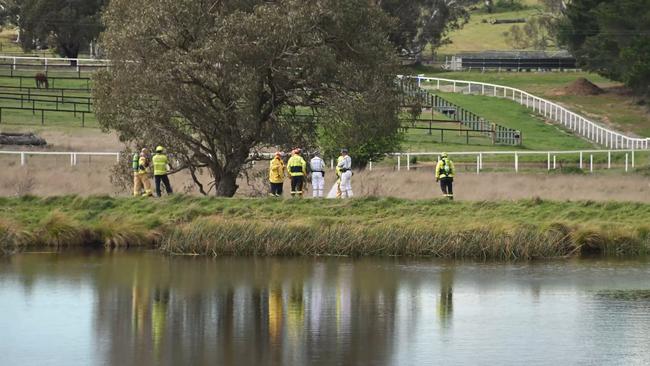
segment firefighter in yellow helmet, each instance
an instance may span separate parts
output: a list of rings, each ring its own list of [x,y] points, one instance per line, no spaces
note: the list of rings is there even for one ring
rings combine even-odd
[[[287,164],[287,169],[291,178],[291,195],[294,197],[302,197],[303,193],[304,180],[307,174],[307,166],[306,162],[301,155],[301,151],[298,147],[297,149],[293,150],[292,155]]]
[[[440,186],[444,196],[453,201],[454,196],[453,189],[453,183],[455,172],[455,168],[453,163],[448,157],[448,153],[442,153],[441,158],[438,162],[436,166],[435,172],[436,182],[440,182]]]
[[[144,147],[139,154],[134,154],[132,164],[134,175],[134,181],[133,196],[152,196],[151,184],[149,176],[150,170],[150,163],[148,149]],[[144,188],[144,193],[141,192]]]
[[[168,195],[171,195],[173,192],[168,176],[170,166],[168,158],[165,153],[165,149],[161,146],[156,147],[156,153],[152,159],[154,171],[154,177],[157,197],[161,197],[161,182],[165,187],[166,191]]]
[[[285,167],[282,158],[283,152],[276,152],[273,158],[270,163],[269,173],[270,191],[270,196],[277,197],[281,197],[283,193],[283,184],[285,176]]]

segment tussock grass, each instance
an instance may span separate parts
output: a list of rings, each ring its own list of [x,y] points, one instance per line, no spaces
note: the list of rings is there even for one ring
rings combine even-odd
[[[73,196],[42,198],[27,196],[16,198],[0,198],[0,245],[6,253],[32,246],[46,246],[57,248],[76,246],[104,246],[110,248],[140,246],[158,248],[166,253],[223,256],[421,256],[448,258],[470,258],[486,260],[518,260],[585,255],[644,255],[650,247],[650,205],[641,203],[560,202],[547,201],[539,198],[517,201],[451,202],[444,200],[424,200],[418,201],[373,197],[342,201],[333,200],[219,199],[178,195],[158,200],[115,198],[103,196],[82,198]]]
[[[595,254],[634,255],[645,254],[650,244],[649,240],[622,234],[618,235],[595,231],[579,230],[557,223],[545,228],[533,225],[517,225],[510,229],[479,227],[463,230],[424,228],[392,228],[386,225],[351,228],[340,223],[318,228],[301,224],[278,225],[272,222],[255,223],[227,220],[215,217],[200,219],[174,229],[162,238],[160,249],[168,254],[185,254],[219,256],[420,256],[444,258],[468,258],[486,260],[526,260]]]

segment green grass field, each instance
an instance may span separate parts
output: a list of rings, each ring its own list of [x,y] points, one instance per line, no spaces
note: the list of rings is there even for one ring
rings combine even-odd
[[[512,24],[490,24],[489,19],[505,19],[528,18],[537,13],[543,8],[538,0],[525,0],[521,2],[528,7],[522,10],[500,12],[489,14],[485,11],[481,5],[479,9],[470,12],[470,18],[468,23],[464,25],[461,29],[451,32],[449,36],[451,43],[438,49],[437,53],[441,55],[453,55],[462,52],[474,52],[490,50],[512,50],[511,46],[507,44],[503,33],[507,31],[511,28]]]
[[[646,137],[650,137],[650,108],[645,105],[639,105],[636,98],[622,88],[622,84],[605,78],[593,73],[581,72],[566,72],[562,73],[550,72],[517,73],[505,72],[439,72],[421,68],[412,71],[419,73],[423,72],[428,76],[460,80],[468,80],[508,86],[518,88],[547,99],[558,102],[574,111],[603,124],[620,131]],[[597,95],[567,95],[564,88],[579,78],[586,78],[607,92]]]
[[[555,202],[536,200],[512,202],[495,202],[455,203],[444,200],[416,201],[372,198],[349,200],[325,200],[223,199],[177,196],[160,200],[104,197],[0,198],[0,247],[9,251],[26,246],[46,245],[60,247],[75,245],[145,245],[151,243],[170,253],[221,255],[385,255],[460,257],[509,260],[561,256],[593,251],[612,254],[644,254],[650,244],[650,205],[629,203]]]

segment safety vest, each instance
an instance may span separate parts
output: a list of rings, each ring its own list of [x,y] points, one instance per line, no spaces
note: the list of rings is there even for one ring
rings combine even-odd
[[[167,155],[163,154],[155,154],[152,159],[154,171],[154,175],[157,176],[163,175],[167,175],[168,171],[167,167],[168,163],[168,160]]]
[[[132,159],[132,168],[133,172],[137,172],[139,169],[139,155],[138,153],[134,153]]]
[[[454,175],[454,170],[453,163],[447,158],[442,158],[438,164],[436,174],[437,172],[437,177],[440,178],[453,177]]]
[[[293,155],[289,160],[287,164],[287,168],[290,176],[294,177],[295,176],[302,176],[306,175],[306,163],[304,159],[299,155]]]

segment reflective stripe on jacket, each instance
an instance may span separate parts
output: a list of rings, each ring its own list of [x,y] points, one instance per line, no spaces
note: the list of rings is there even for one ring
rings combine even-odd
[[[168,171],[167,164],[168,166],[168,160],[167,155],[163,154],[155,154],[152,159],[153,164],[154,174],[155,176],[166,175],[167,175]]]
[[[270,161],[269,180],[272,183],[282,183],[285,177],[284,170],[284,164],[281,159],[276,157]]]
[[[448,177],[453,178],[455,174],[455,170],[453,162],[447,158],[442,158],[437,164],[436,166],[435,175],[437,179],[444,178]]]
[[[307,173],[306,167],[307,165],[304,159],[299,155],[293,155],[289,160],[287,164],[287,168],[290,176],[305,176]]]

